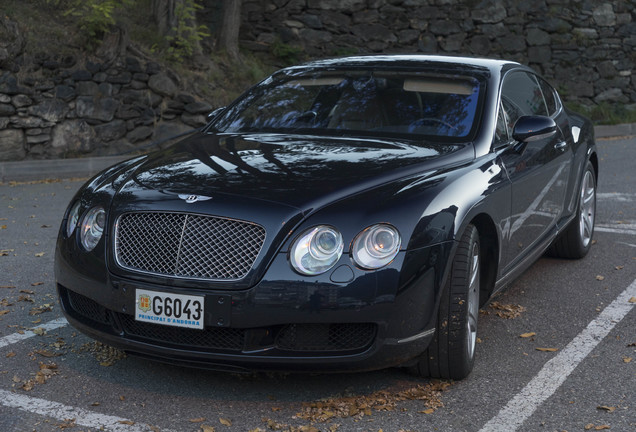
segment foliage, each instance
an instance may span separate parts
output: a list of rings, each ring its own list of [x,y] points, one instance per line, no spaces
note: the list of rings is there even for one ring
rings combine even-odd
[[[285,65],[292,65],[298,63],[301,59],[303,51],[302,48],[284,43],[279,40],[276,40],[271,47],[273,55],[285,63]]]
[[[603,102],[599,104],[590,106],[577,103],[568,103],[567,107],[572,110],[588,117],[596,124],[610,124],[608,125],[627,123],[636,123],[636,110],[630,109],[622,104]]]
[[[89,48],[93,48],[97,45],[104,35],[116,22],[113,16],[114,11],[125,6],[129,6],[133,4],[133,0],[47,0],[51,3],[57,3],[58,6],[69,5],[63,15],[77,18],[80,30],[84,32],[86,37],[86,43]]]
[[[169,60],[177,62],[181,62],[186,58],[190,57],[195,53],[195,48],[203,38],[211,36],[206,26],[202,25],[196,26],[196,11],[203,8],[198,4],[196,0],[185,0],[175,5],[175,14],[177,21],[177,25],[171,29],[173,31],[166,38],[170,45],[167,50]]]

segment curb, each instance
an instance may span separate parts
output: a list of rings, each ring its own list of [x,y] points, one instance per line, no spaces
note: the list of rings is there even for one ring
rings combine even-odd
[[[134,155],[122,156],[93,157],[85,158],[41,160],[32,160],[5,162],[0,162],[0,182],[21,181],[35,181],[49,179],[65,179],[90,177],[118,162],[134,157]],[[594,126],[596,138],[619,137],[636,135],[636,123],[605,126]]]

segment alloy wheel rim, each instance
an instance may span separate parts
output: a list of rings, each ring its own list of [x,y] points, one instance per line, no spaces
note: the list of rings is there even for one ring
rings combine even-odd
[[[591,240],[593,234],[595,215],[595,206],[596,202],[595,195],[595,189],[594,178],[592,172],[588,170],[586,172],[582,183],[580,195],[579,234],[583,247],[587,247]]]
[[[467,339],[468,357],[473,359],[476,343],[477,335],[477,323],[479,311],[479,294],[480,290],[479,273],[479,246],[477,242],[475,242],[471,250],[468,295]]]

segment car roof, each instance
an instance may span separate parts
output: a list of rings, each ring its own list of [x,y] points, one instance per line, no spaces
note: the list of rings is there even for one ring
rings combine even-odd
[[[481,58],[412,54],[384,54],[380,55],[365,55],[316,60],[304,64],[283,69],[287,73],[292,73],[316,69],[364,68],[386,68],[407,69],[420,67],[465,70],[487,70],[491,72],[500,71],[505,68],[523,66],[516,62],[503,60]]]

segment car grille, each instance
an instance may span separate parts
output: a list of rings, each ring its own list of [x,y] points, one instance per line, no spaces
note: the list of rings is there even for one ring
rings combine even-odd
[[[358,350],[366,347],[370,345],[375,337],[376,325],[371,323],[344,323],[342,324],[290,324],[284,327],[278,334],[276,341],[276,347],[282,350],[303,351],[331,351]]]
[[[281,326],[242,329],[229,327],[207,327],[203,330],[190,329],[136,321],[133,316],[109,310],[91,299],[59,286],[62,303],[70,315],[86,324],[98,327],[104,331],[133,340],[167,346],[199,349],[205,351],[223,350],[239,353],[249,345],[250,350],[276,348],[269,352],[275,355],[297,355],[311,352],[313,356],[320,352],[332,354],[362,352],[373,344],[378,327],[374,323],[288,324]],[[262,334],[274,334],[274,339],[262,338]],[[254,340],[262,340],[262,345],[252,345]]]
[[[119,217],[115,232],[115,254],[118,265],[130,270],[161,275],[189,278],[216,280],[237,280],[245,277],[252,267],[262,247],[265,237],[265,228],[254,223],[218,217],[181,213],[155,212],[141,212],[139,213],[125,213]]]
[[[229,328],[206,328],[202,330],[173,327],[136,321],[133,316],[122,314],[117,314],[121,322],[125,333],[134,338],[139,338],[143,340],[152,340],[176,345],[240,351],[243,347],[245,331],[243,329]]]

